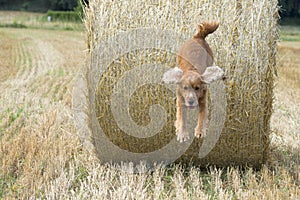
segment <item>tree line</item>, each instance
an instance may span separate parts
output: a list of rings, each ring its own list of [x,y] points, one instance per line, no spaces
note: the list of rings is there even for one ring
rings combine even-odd
[[[0,0],[0,10],[15,10],[30,11],[41,12],[45,12],[49,10],[64,11],[69,11],[73,10],[77,7],[81,0]],[[84,0],[84,2],[88,3],[88,0]]]
[[[279,0],[280,12],[282,18],[288,17],[289,18],[300,18],[300,1],[298,0]]]

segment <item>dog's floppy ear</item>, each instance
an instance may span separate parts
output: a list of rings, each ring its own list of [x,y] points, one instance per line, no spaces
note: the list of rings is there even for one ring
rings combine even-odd
[[[183,72],[180,68],[176,67],[173,68],[165,72],[163,76],[163,79],[162,79],[164,83],[178,83],[180,80],[183,74]]]
[[[216,66],[209,66],[211,67],[207,67],[205,71],[201,76],[202,80],[206,83],[208,84],[214,81],[224,79],[222,80],[226,79],[225,73],[224,72],[220,67]]]

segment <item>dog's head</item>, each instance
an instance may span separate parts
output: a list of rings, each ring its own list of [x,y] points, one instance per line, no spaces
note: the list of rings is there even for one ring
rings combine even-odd
[[[216,66],[212,66],[207,68],[206,68],[205,72],[201,75],[195,71],[187,71],[185,74],[180,68],[176,67],[166,72],[163,77],[163,82],[168,83],[174,83],[178,84],[177,92],[182,99],[185,106],[191,108],[195,108],[198,104],[198,100],[204,97],[207,89],[207,84],[217,80],[226,79],[224,71],[220,68]]]

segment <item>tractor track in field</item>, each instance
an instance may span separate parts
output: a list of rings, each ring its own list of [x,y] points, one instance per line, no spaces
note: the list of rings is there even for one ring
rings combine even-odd
[[[73,48],[68,48],[68,42],[73,43],[70,45],[74,46],[74,39],[69,41],[61,37],[55,37],[55,34],[49,34],[49,37],[45,36],[39,38],[40,34],[32,35],[30,31],[24,33],[23,31],[17,29],[13,31],[19,32],[21,33],[15,33],[16,41],[12,49],[12,54],[10,57],[11,68],[17,68],[16,75],[0,82],[0,87],[4,87],[8,90],[8,86],[15,90],[17,89],[33,93],[36,95],[59,98],[57,97],[62,96],[66,93],[66,88],[70,88],[70,84],[79,68],[79,67],[83,65],[84,56],[83,49],[83,41],[77,41],[78,49],[81,49],[83,55],[77,57],[74,62],[74,58],[69,56],[74,54]],[[58,44],[60,48],[57,48]]]
[[[31,82],[35,79],[40,76],[44,76],[48,72],[58,67],[63,65],[65,61],[62,54],[55,49],[51,44],[52,43],[42,41],[42,40],[30,38],[30,39],[26,38],[20,42],[18,53],[17,52],[18,57],[15,63],[19,69],[17,74],[15,78],[17,85],[25,85],[27,86],[29,82]]]

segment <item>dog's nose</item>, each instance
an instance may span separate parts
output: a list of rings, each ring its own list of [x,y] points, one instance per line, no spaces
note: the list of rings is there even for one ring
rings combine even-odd
[[[188,100],[188,103],[191,107],[194,103],[194,100]]]

